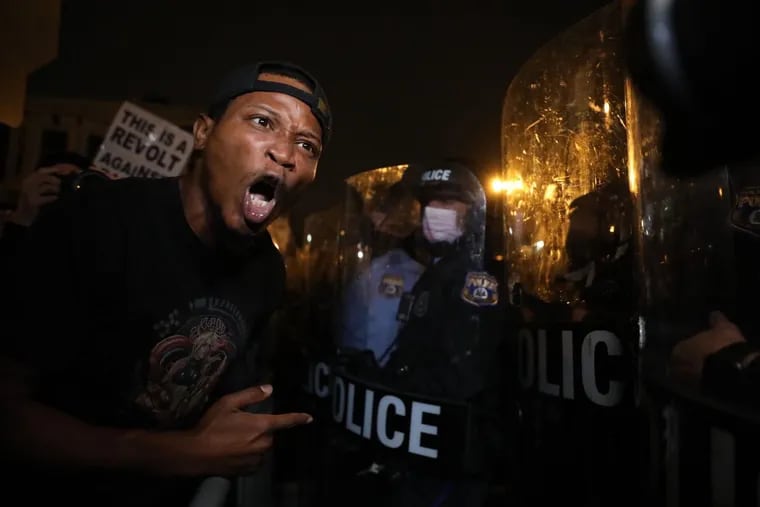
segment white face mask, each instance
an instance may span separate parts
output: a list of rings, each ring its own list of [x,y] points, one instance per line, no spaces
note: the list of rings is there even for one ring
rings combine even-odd
[[[457,212],[454,210],[427,206],[424,209],[422,222],[424,235],[427,240],[432,243],[437,243],[441,242],[452,243],[458,239],[463,233],[460,227]]]

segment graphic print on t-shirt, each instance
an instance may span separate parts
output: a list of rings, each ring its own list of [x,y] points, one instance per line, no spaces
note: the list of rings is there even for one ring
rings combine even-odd
[[[152,349],[149,356],[144,387],[134,400],[138,407],[152,414],[160,424],[171,424],[179,421],[203,408],[219,379],[235,356],[245,336],[245,322],[239,309],[228,301],[218,298],[201,298],[191,301],[186,311],[175,310],[165,319],[153,327],[162,338]]]

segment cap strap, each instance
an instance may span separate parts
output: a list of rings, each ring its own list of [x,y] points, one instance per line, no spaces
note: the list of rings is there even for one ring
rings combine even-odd
[[[310,93],[295,87],[283,83],[270,81],[258,80],[248,89],[252,92],[258,91],[265,92],[283,93],[292,96],[297,99],[302,101],[310,107],[312,113],[318,118],[322,128],[326,130],[328,128],[327,119],[327,107],[324,101]]]

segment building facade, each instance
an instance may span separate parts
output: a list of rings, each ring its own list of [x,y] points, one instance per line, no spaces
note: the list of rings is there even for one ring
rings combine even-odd
[[[78,152],[92,159],[96,154],[111,123],[122,102],[114,101],[43,97],[29,97],[26,104],[23,123],[16,129],[0,123],[0,204],[13,203],[21,180],[38,166],[40,160],[48,154],[66,151]],[[194,121],[201,109],[190,106],[171,105],[140,101],[132,101],[137,105],[190,132]]]

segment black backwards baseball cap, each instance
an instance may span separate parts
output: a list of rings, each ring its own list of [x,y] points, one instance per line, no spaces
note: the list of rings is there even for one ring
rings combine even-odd
[[[224,112],[229,102],[239,96],[253,92],[274,92],[289,95],[307,104],[322,128],[322,142],[326,145],[332,131],[332,116],[325,92],[314,76],[298,65],[283,61],[263,61],[235,69],[222,78],[212,98],[208,113],[211,118],[219,118]],[[290,77],[302,82],[312,89],[311,93],[283,83],[259,80],[259,76],[264,73],[270,73]]]

